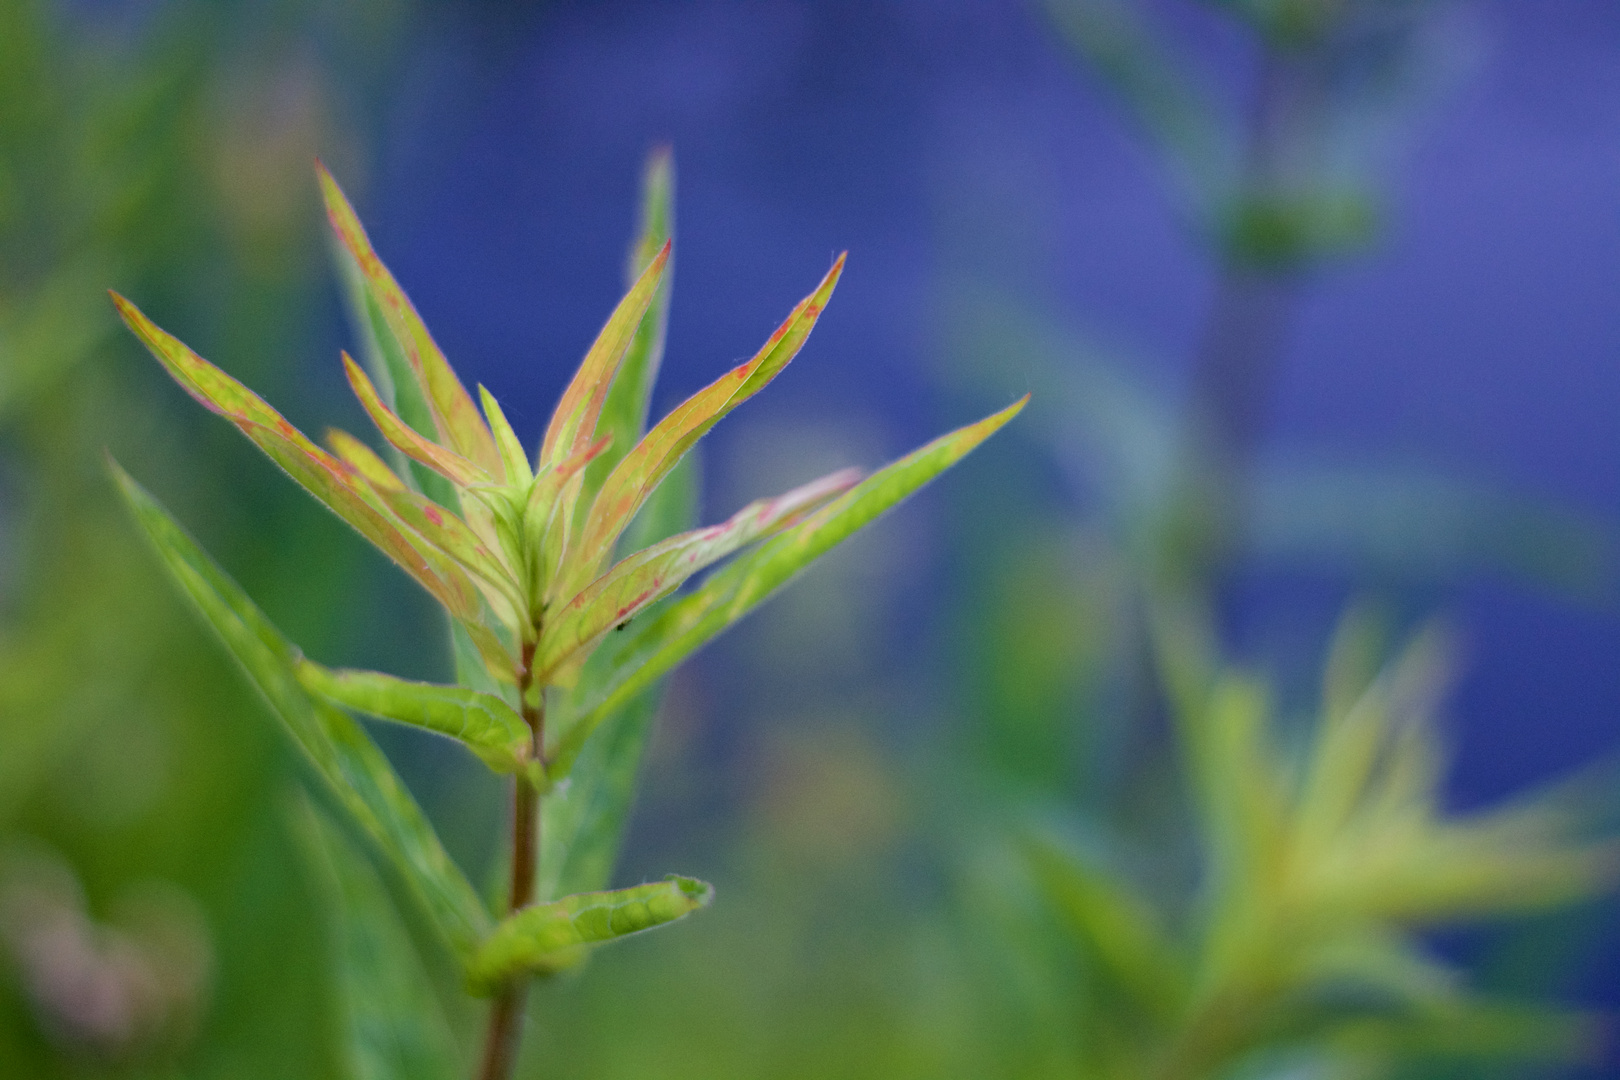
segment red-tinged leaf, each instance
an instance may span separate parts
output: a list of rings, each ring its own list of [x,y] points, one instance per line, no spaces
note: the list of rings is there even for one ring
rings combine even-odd
[[[535,666],[543,681],[560,666],[591,646],[604,634],[669,593],[694,574],[748,544],[796,523],[814,510],[852,487],[860,478],[859,471],[847,468],[775,497],[755,501],[723,523],[681,534],[629,556],[575,597],[547,623],[537,654]]]
[[[353,468],[378,491],[403,489],[406,485],[371,448],[352,435],[339,429],[331,428],[327,432],[327,444],[338,457]]]
[[[108,291],[122,319],[183,388],[208,409],[235,421],[249,421],[284,431],[288,438],[299,440],[304,438],[260,397],[196,353],[148,319],[135,305],[117,293]]]
[[[395,560],[455,616],[472,617],[479,609],[478,593],[469,580],[446,555],[399,523],[377,495],[351,466],[322,450],[294,431],[291,439],[279,429],[242,420],[238,425],[246,435],[293,478],[381,550]]]
[[[397,517],[427,541],[492,588],[499,599],[509,610],[497,611],[507,623],[525,608],[519,584],[505,564],[490,551],[462,519],[418,493],[401,487],[392,489],[379,489],[378,493]]]
[[[473,401],[426,328],[408,297],[376,254],[350,203],[325,167],[317,161],[316,168],[330,223],[344,248],[355,261],[368,288],[407,357],[431,409],[440,437],[447,447],[498,476],[502,464],[492,436],[484,424]]]
[[[647,428],[651,391],[662,363],[674,266],[673,254],[664,270],[662,280],[613,381],[597,423],[597,432],[614,436],[613,448],[587,470],[582,496],[591,500],[621,458],[640,441]],[[674,171],[671,150],[666,146],[653,150],[644,167],[637,235],[627,256],[625,287],[631,287],[674,234]]]
[[[562,729],[547,757],[549,775],[559,780],[565,777],[590,734],[600,724],[686,658],[793,579],[812,562],[961,459],[1018,413],[1027,401],[1027,397],[991,416],[934,440],[875,473],[795,525],[711,576],[697,590],[675,601],[647,621],[619,651],[617,675],[590,701],[583,703]]]
[[[544,438],[540,458],[541,466],[570,456],[590,445],[595,436],[597,421],[616,372],[655,294],[669,257],[671,243],[667,242],[620,302],[591,347],[558,405]]]
[[[344,351],[342,358],[350,385],[368,414],[386,439],[403,453],[429,467],[461,487],[493,483],[493,476],[482,467],[470,460],[429,440],[410,427],[383,402],[363,368]]]
[[[731,371],[682,403],[662,420],[622,460],[605,481],[589,513],[573,569],[582,577],[566,583],[576,589],[597,572],[611,553],[618,538],[648,496],[697,441],[723,417],[762,388],[788,364],[803,345],[840,278],[846,258],[842,253],[813,293],[803,299],[752,359]]]
[[[472,572],[487,585],[485,595],[492,605],[505,609],[497,613],[509,617],[522,608],[520,588],[504,564],[494,557],[472,528],[431,500],[407,488],[374,451],[350,434],[337,429],[328,429],[327,440],[340,459],[355,469],[372,487],[395,515],[441,551]],[[510,656],[496,641],[501,678],[510,678]],[[481,653],[496,639],[491,638],[481,643]]]
[[[468,615],[478,610],[477,593],[465,576],[444,556],[401,529],[353,467],[323,451],[250,390],[154,324],[131,303],[114,293],[113,299],[123,319],[181,385],[207,408],[231,420],[279,465],[324,504],[402,566],[453,613]]]

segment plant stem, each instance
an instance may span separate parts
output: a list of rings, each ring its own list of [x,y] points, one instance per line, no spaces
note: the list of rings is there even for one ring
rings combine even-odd
[[[509,897],[509,914],[532,903],[539,858],[540,830],[540,795],[523,775],[514,778],[511,859],[512,875]],[[529,982],[528,977],[518,976],[507,983],[496,996],[491,1009],[479,1074],[479,1080],[509,1080],[517,1059]],[[531,703],[533,645],[526,645],[519,680],[519,697],[523,717],[531,731],[535,759],[544,762],[544,692],[539,690]]]
[[[1170,583],[1198,591],[1220,587],[1247,525],[1249,489],[1256,446],[1266,418],[1276,371],[1286,345],[1309,255],[1286,238],[1278,251],[1249,250],[1227,237],[1211,306],[1193,363],[1190,427],[1184,452],[1181,500],[1189,508],[1167,551]],[[1319,77],[1311,56],[1289,55],[1272,45],[1263,50],[1237,202],[1264,208],[1283,193],[1296,137]]]

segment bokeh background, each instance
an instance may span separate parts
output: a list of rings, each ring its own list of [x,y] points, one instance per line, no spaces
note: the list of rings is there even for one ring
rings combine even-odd
[[[94,972],[42,1005],[13,946],[0,996],[0,1073],[19,1076],[339,1076],[315,900],[284,822],[293,752],[158,572],[105,479],[104,446],[159,495],[312,657],[431,679],[449,675],[441,625],[410,584],[172,384],[116,323],[102,291],[112,285],[309,430],[366,427],[341,378],[336,352],[349,342],[310,165],[319,154],[354,197],[374,240],[465,379],[486,384],[532,439],[618,294],[643,156],[667,142],[677,159],[675,290],[657,414],[750,353],[846,247],[850,270],[802,357],[705,444],[704,519],[842,464],[874,465],[1032,390],[1029,411],[998,439],[713,647],[672,682],[618,877],[630,882],[676,870],[715,881],[719,902],[695,921],[616,948],[535,1000],[532,1056],[544,1076],[1060,1076],[1067,1008],[1039,964],[999,964],[994,929],[959,903],[979,854],[1014,808],[1103,808],[1127,820],[1156,818],[1153,737],[1131,727],[1135,645],[1121,620],[1145,525],[1174,496],[1171,458],[1243,240],[1210,205],[1229,148],[1165,143],[1176,114],[1132,107],[1132,75],[1056,5],[965,0],[465,3],[0,2],[0,842],[89,915],[165,943],[138,1008],[96,998]],[[1303,702],[1345,604],[1371,595],[1400,627],[1444,615],[1463,644],[1445,715],[1449,805],[1464,811],[1574,773],[1608,791],[1620,712],[1620,626],[1612,539],[1620,482],[1620,10],[1602,1],[1382,3],[1314,102],[1328,101],[1287,179],[1331,204],[1264,270],[1284,283],[1256,310],[1276,346],[1246,400],[1242,537],[1204,563],[1227,649]],[[1620,1006],[1618,911],[1600,898],[1507,932],[1441,931],[1432,944],[1486,983],[1602,1012]],[[1175,46],[1179,73],[1241,134],[1267,69],[1254,31],[1219,3],[1132,4]],[[501,793],[437,743],[379,732],[458,856],[477,871],[494,851]]]

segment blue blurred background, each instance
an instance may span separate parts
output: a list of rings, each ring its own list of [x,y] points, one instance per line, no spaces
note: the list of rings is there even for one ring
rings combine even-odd
[[[704,520],[844,463],[869,467],[1033,390],[1029,412],[1002,437],[712,649],[673,682],[620,875],[630,881],[678,869],[715,880],[721,899],[700,925],[627,946],[539,1004],[537,1042],[560,1075],[1046,1075],[936,1037],[966,1016],[993,1027],[1020,992],[962,977],[950,945],[954,846],[1016,799],[1091,801],[1123,754],[1090,710],[1116,672],[1109,569],[1188,401],[1221,267],[1198,194],[1135,123],[1110,82],[1039,5],[978,0],[446,3],[0,3],[0,301],[0,718],[0,830],[73,868],[92,912],[111,908],[131,882],[160,878],[188,895],[209,960],[173,1075],[337,1075],[318,1039],[322,961],[276,801],[293,776],[292,756],[153,570],[98,472],[104,443],[161,495],[311,656],[431,678],[448,674],[438,623],[407,583],[187,400],[113,324],[98,289],[114,284],[197,350],[253,385],[305,430],[365,427],[336,363],[350,336],[324,246],[310,158],[321,155],[352,195],[371,236],[466,381],[486,384],[532,440],[619,292],[643,157],[667,142],[677,163],[675,288],[657,415],[753,350],[844,248],[849,270],[809,345],[785,375],[704,444]],[[1598,0],[1473,1],[1399,7],[1316,152],[1323,175],[1355,197],[1353,237],[1291,271],[1277,362],[1254,398],[1252,531],[1213,576],[1228,650],[1303,700],[1345,603],[1373,594],[1405,625],[1445,615],[1463,640],[1461,674],[1445,710],[1452,806],[1472,809],[1581,770],[1608,777],[1620,707],[1620,636],[1611,548],[1620,468],[1620,9]],[[1517,989],[1611,1010],[1620,1002],[1620,944],[1613,905],[1597,902],[1532,929],[1529,948],[1457,934],[1438,945]],[[1189,77],[1241,123],[1261,67],[1255,37],[1214,3],[1137,4],[1177,43]],[[461,858],[487,860],[500,792],[429,744],[384,736]],[[85,1066],[16,991],[0,1016],[0,1060],[13,1075],[116,1075],[116,1054]],[[68,335],[80,336],[30,367],[22,345]],[[996,659],[1029,667],[1027,685],[997,689]],[[624,1011],[648,1017],[642,1034],[613,1033]]]

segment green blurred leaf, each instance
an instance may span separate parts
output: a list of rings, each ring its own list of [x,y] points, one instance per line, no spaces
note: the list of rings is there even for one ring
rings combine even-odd
[[[564,777],[594,728],[723,629],[737,621],[826,552],[939,475],[991,435],[1022,409],[1028,397],[989,417],[938,438],[880,470],[797,525],[709,578],[702,586],[645,623],[625,652],[621,675],[594,701],[582,707],[548,756],[555,777]]]
[[[389,896],[362,853],[356,850],[329,819],[308,799],[298,799],[291,818],[319,890],[331,945],[344,1057],[351,1080],[443,1080],[461,1073],[453,1038],[431,984]]]
[[[1065,850],[1045,838],[1034,837],[1026,845],[1039,887],[1086,951],[1096,957],[1111,983],[1131,996],[1137,1008],[1161,1021],[1172,1019],[1188,998],[1191,989],[1186,965],[1175,946],[1155,920],[1152,906],[1124,879],[1093,866],[1077,853]]]
[[[1120,98],[1159,152],[1165,156],[1184,191],[1200,209],[1209,210],[1235,183],[1239,156],[1236,126],[1229,116],[1211,106],[1213,95],[1188,79],[1189,65],[1184,57],[1172,55],[1142,17],[1139,5],[1115,0],[1046,0],[1046,9],[1066,40]]]
[[[438,930],[456,952],[468,956],[489,929],[489,919],[473,889],[442,847],[433,830],[381,752],[351,717],[307,693],[296,676],[299,651],[282,637],[241,590],[132,478],[113,462],[109,465],[131,510],[179,587],[187,594],[256,687],[331,792],[384,851],[421,902]]]
[[[396,280],[379,259],[351,206],[326,168],[317,161],[317,173],[329,219],[340,242],[358,268],[372,299],[382,311],[388,327],[408,360],[416,382],[428,404],[441,440],[454,452],[497,476],[503,468],[492,436],[472,400]]]
[[[498,696],[458,686],[446,686],[404,680],[378,672],[326,668],[307,660],[300,660],[295,671],[304,687],[341,705],[381,718],[430,730],[459,741],[498,773],[527,772],[532,763],[532,735],[520,715]]]
[[[489,993],[514,976],[527,973],[549,973],[578,962],[581,947],[613,940],[673,922],[707,905],[713,897],[712,887],[696,879],[672,875],[664,881],[619,890],[580,894],[525,908],[498,925],[469,965],[469,983],[474,992]]]
[[[655,684],[602,723],[570,771],[567,784],[555,787],[543,801],[542,848],[535,895],[548,900],[574,893],[604,889],[609,884],[635,796],[640,765],[659,710],[661,688]]]

